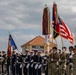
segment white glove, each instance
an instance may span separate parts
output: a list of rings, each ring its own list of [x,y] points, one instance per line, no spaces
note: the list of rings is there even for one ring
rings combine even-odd
[[[50,60],[53,61],[53,59]]]
[[[38,65],[37,63],[35,66],[35,69],[37,69]]]
[[[28,69],[30,64],[27,64],[26,68]]]
[[[69,58],[72,58],[74,56],[70,55]]]
[[[31,64],[31,67],[33,67],[33,64]]]
[[[20,68],[22,68],[22,64],[21,63]]]
[[[39,70],[41,67],[41,63],[38,67]]]

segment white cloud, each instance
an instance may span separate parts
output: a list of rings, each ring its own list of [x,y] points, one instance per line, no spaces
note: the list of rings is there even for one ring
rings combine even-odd
[[[52,14],[53,0],[49,1],[51,0],[29,0],[31,1],[27,0],[0,0],[0,32],[2,32],[1,36],[0,37],[1,43],[0,41],[1,46],[0,49],[3,50],[1,49],[6,49],[7,45],[7,40],[8,34],[5,32],[9,31],[13,34],[12,35],[14,38],[19,48],[21,48],[19,47],[27,41],[40,34],[41,36],[42,31],[41,33],[42,29],[41,31],[42,27],[42,20],[43,10],[45,6],[46,3],[49,8],[51,13]],[[56,0],[56,1],[58,8],[58,12],[60,16],[61,16],[65,23],[66,23],[73,33],[75,32],[74,30],[76,27],[75,23],[76,21],[76,15],[75,17],[76,9],[75,11],[76,7],[76,1],[74,0],[63,0],[65,1],[60,0]],[[60,46],[61,46],[61,42],[59,38],[57,39],[58,41]],[[67,46],[68,44],[70,45],[67,41]],[[50,16],[52,17],[52,15]]]

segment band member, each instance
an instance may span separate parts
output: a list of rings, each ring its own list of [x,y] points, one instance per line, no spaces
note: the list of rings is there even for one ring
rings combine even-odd
[[[34,54],[33,56],[33,51],[30,51],[30,62],[29,71],[29,75],[33,75],[33,60]]]
[[[0,53],[0,58],[2,55],[1,54],[1,50]]]
[[[3,58],[2,63],[2,74],[4,74],[4,69],[6,57],[6,55],[4,51],[2,51],[2,60]]]
[[[45,75],[48,75],[48,53],[46,51],[45,54],[43,57],[43,64]]]
[[[9,71],[10,65],[10,57],[8,55],[6,59],[7,63],[7,75],[11,75],[9,73],[11,72]]]
[[[32,63],[34,63],[33,70],[33,75],[38,75],[38,50],[36,48],[34,51],[34,60],[33,58],[34,62]]]
[[[17,53],[16,54],[16,62],[15,63],[16,75],[22,75],[22,60],[21,56]]]
[[[42,59],[41,52],[43,51],[38,51],[38,75],[43,75],[41,73],[42,63]]]
[[[24,75],[29,75],[29,69],[30,63],[29,65],[30,59],[29,50],[27,48],[26,53],[24,56]]]
[[[10,59],[11,61],[10,60],[11,71],[13,75],[15,75],[15,68],[16,56],[15,51],[12,51],[12,55]]]

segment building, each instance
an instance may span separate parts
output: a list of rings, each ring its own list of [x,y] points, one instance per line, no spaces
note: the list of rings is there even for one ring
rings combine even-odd
[[[22,48],[22,52],[25,53],[25,50],[28,49],[31,51],[34,49],[37,49],[42,51],[46,51],[45,39],[43,37],[39,36],[36,37],[22,45],[21,48]],[[52,47],[57,46],[57,45],[51,42],[50,43],[49,47],[51,50]]]

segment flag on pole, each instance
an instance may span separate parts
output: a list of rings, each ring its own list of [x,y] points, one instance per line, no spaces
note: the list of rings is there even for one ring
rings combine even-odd
[[[8,57],[12,56],[11,55],[11,49],[10,40],[10,36],[9,34],[8,43],[7,54]]]
[[[60,33],[59,34],[64,38],[69,40],[71,44],[74,44],[74,35],[73,34],[68,27],[60,17],[59,15],[58,17],[60,30]]]
[[[70,41],[71,44],[74,44],[74,36],[68,27],[60,17],[57,12],[57,6],[54,2],[53,7],[53,37],[54,39],[59,35],[66,39]]]
[[[10,33],[9,33],[8,46],[7,50],[7,54],[10,58],[11,54],[11,46],[13,50],[18,49]]]
[[[18,49],[11,35],[12,34],[9,34],[10,42],[10,46],[11,46],[13,50]]]
[[[57,6],[54,1],[53,8],[53,13],[51,14],[53,14],[52,18],[53,22],[52,20],[53,30],[53,38],[55,39],[59,34],[59,30],[58,17]]]
[[[43,11],[43,15],[42,22],[42,33],[43,35],[47,35],[51,33],[50,30],[50,11],[48,7],[46,6]]]

